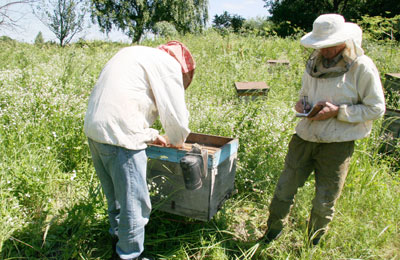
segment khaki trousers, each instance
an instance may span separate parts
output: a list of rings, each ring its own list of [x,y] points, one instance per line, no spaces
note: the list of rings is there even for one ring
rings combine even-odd
[[[332,219],[334,214],[334,206],[336,201],[339,197],[347,175],[349,163],[354,150],[354,141],[335,143],[316,143],[306,141],[294,134],[290,142],[288,152],[285,161],[284,169],[278,181],[272,201],[269,209],[270,213],[268,221],[268,230],[282,230],[284,219],[288,216],[290,209],[294,202],[294,198],[297,192],[298,188],[303,186],[310,174],[314,171],[315,175],[315,196],[312,202],[312,209],[308,228],[309,236],[314,238],[322,236],[325,232],[329,223]]]

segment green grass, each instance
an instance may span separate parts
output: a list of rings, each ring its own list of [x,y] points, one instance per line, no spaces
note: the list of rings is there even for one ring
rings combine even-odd
[[[309,51],[301,47],[296,39],[265,38],[230,35],[223,37],[211,32],[204,35],[190,35],[178,37],[189,47],[198,63],[194,81],[185,94],[190,115],[190,127],[193,132],[240,138],[236,176],[236,187],[239,192],[225,204],[210,222],[202,222],[153,210],[146,232],[145,246],[150,253],[166,259],[400,259],[400,200],[399,145],[391,156],[380,154],[382,120],[376,121],[371,136],[357,142],[346,185],[336,207],[337,212],[328,233],[317,248],[306,245],[306,226],[314,190],[312,179],[300,190],[282,237],[266,247],[255,242],[264,232],[268,215],[268,207],[276,181],[282,168],[288,142],[296,124],[293,109],[301,83],[301,78]],[[60,48],[56,46],[39,46],[10,42],[0,42],[0,259],[109,259],[111,250],[105,201],[91,162],[86,139],[82,131],[88,96],[104,64],[124,45],[115,43],[92,42]],[[366,41],[363,49],[375,61],[383,80],[384,74],[400,68],[400,49],[398,45],[381,45]],[[237,98],[233,85],[237,81],[264,81],[270,86],[269,97],[252,102],[246,102]],[[291,66],[269,66],[267,59],[289,59]],[[143,42],[147,46],[156,46],[165,39]]]

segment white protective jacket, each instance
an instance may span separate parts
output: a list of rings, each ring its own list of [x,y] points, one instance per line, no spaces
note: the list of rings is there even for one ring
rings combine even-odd
[[[348,71],[342,75],[330,78],[323,78],[313,77],[306,71],[303,76],[302,83],[302,88],[300,92],[300,99],[307,95],[309,103],[313,105],[320,101],[327,101],[340,107],[337,117],[319,121],[314,121],[304,118],[299,122],[296,128],[297,135],[303,139],[312,142],[325,143],[351,141],[363,138],[370,134],[372,127],[372,121],[382,116],[385,111],[385,104],[383,91],[378,71],[372,60],[364,54],[360,46],[361,38],[356,41],[347,44],[347,47],[350,52],[350,56],[354,55],[354,60]]]
[[[181,66],[172,56],[159,49],[142,46],[123,47],[104,67],[90,96],[84,126],[84,131],[87,136],[94,141],[118,146],[133,150],[141,150],[147,147],[146,143],[153,142],[158,134],[157,130],[150,128],[158,116],[171,144],[180,145],[184,142],[190,131],[188,127],[189,115],[185,103]]]

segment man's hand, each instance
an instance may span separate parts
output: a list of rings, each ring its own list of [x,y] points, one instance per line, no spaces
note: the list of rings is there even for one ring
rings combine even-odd
[[[165,138],[163,136],[159,135],[158,134],[156,138],[153,142],[153,144],[164,146],[164,147],[167,146],[167,142]]]
[[[181,144],[181,146],[177,146],[170,144],[168,144],[168,147],[172,148],[179,149],[183,147]]]
[[[334,117],[336,117],[339,111],[339,106],[337,106],[329,102],[323,101],[321,101],[316,104],[324,106],[323,107],[323,109],[317,113],[314,117],[309,118],[309,120],[318,121],[325,120]]]
[[[303,112],[307,111],[311,109],[311,106],[307,103],[306,107],[304,108],[303,104],[303,100],[299,100],[296,104],[295,106],[295,110],[299,113],[305,113]]]

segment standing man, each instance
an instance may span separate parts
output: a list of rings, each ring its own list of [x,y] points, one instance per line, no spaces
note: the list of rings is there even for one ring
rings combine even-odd
[[[278,237],[282,231],[284,220],[288,215],[299,187],[303,186],[310,174],[314,171],[315,181],[315,196],[312,202],[312,208],[308,228],[309,241],[314,245],[318,244],[321,237],[326,231],[329,223],[333,219],[335,202],[339,197],[347,175],[349,163],[354,150],[354,141],[365,137],[371,133],[372,121],[382,116],[385,110],[384,96],[378,71],[372,60],[365,55],[361,47],[362,31],[358,25],[346,22],[341,15],[333,14],[320,15],[314,22],[312,32],[302,37],[301,44],[306,47],[315,49],[307,62],[300,93],[300,99],[294,107],[297,112],[302,113],[314,105],[321,105],[322,109],[313,118],[303,118],[296,127],[296,132],[291,139],[283,171],[278,181],[272,201],[269,208],[268,228],[262,240],[267,243]],[[307,98],[310,103],[304,103]]]
[[[145,226],[148,221],[151,210],[151,204],[146,179],[147,157],[145,151],[148,143],[153,143],[178,147],[182,145],[189,133],[188,120],[189,114],[185,105],[184,92],[191,82],[194,74],[195,64],[191,54],[185,45],[177,41],[171,41],[166,44],[154,48],[142,46],[135,46],[123,48],[105,65],[90,96],[84,124],[84,131],[88,138],[89,145],[95,169],[107,199],[109,220],[111,226],[109,231],[115,239],[117,259],[148,259],[141,255],[144,249],[144,242]],[[169,143],[154,129],[150,128],[158,116],[168,137]]]

